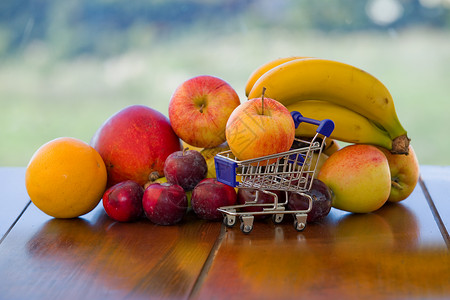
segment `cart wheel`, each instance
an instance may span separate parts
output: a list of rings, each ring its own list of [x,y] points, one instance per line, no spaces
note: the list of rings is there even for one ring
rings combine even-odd
[[[298,220],[294,220],[294,228],[298,231],[303,231],[305,229],[306,225],[306,224],[302,222],[298,222]]]
[[[225,215],[223,219],[223,224],[228,227],[232,227],[234,226],[236,221],[236,217],[234,216],[229,215]]]
[[[241,223],[240,226],[241,231],[245,234],[249,234],[252,231],[253,227],[252,225],[244,224],[246,223]]]
[[[272,215],[272,220],[274,224],[279,224],[283,221],[284,215],[285,214],[276,214]]]
[[[250,233],[251,232],[253,228],[254,216],[252,215],[243,215],[239,217],[241,222],[240,227],[241,231],[246,234]]]

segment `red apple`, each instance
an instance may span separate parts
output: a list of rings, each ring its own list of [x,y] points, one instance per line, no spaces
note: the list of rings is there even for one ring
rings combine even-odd
[[[169,118],[173,128],[176,133],[182,140],[191,145],[202,148],[210,148],[215,147],[225,142],[225,127],[228,119],[233,110],[241,103],[236,92],[228,83],[221,79],[216,77],[206,75],[194,77],[182,83],[175,91],[171,98],[169,105]]]
[[[196,150],[189,150],[186,148],[181,151],[177,151],[169,155],[166,160],[164,166],[164,174],[168,182],[180,185],[186,191],[193,190],[198,183],[206,177],[208,169],[206,161],[202,154]]]
[[[108,186],[127,180],[132,180],[143,186],[149,179],[149,175],[153,172],[158,172],[159,176],[163,176],[163,169],[165,160],[171,153],[181,150],[181,142],[174,132],[167,118],[161,113],[151,108],[141,105],[133,105],[123,109],[112,116],[98,129],[91,141],[91,145],[97,150],[104,160],[108,174]]]
[[[277,101],[269,98],[256,98],[244,102],[233,111],[228,120],[226,130],[226,136],[228,144],[233,154],[240,160],[245,160],[282,152],[288,151],[293,143],[295,136],[295,125],[288,109]]]
[[[187,212],[188,206],[188,202],[186,194],[183,188],[179,185],[166,182],[167,183],[154,183],[148,186],[145,190],[142,203],[145,214],[148,219],[154,223],[160,225],[173,225],[180,222]]]
[[[378,147],[387,157],[391,174],[391,192],[388,201],[393,202],[398,202],[404,200],[412,193],[416,186],[419,178],[419,165],[417,157],[413,149],[412,145],[409,145],[409,154],[393,154],[388,150],[382,147]]]
[[[222,213],[217,210],[219,207],[226,206],[235,205],[237,198],[235,189],[228,185],[222,183],[213,178],[206,178],[199,183],[194,189],[192,193],[191,204],[193,211],[199,218],[214,221],[222,220]]]
[[[144,192],[143,187],[137,183],[131,180],[127,180],[119,183],[107,189],[104,194],[102,202],[106,213],[110,218],[120,222],[131,222],[139,219],[143,214],[142,200]]]
[[[391,179],[388,161],[385,155],[376,146],[361,144],[356,144],[347,146],[330,155],[321,168],[317,178],[325,183],[332,190],[332,206],[339,209],[356,213],[366,213],[374,211],[380,208],[387,200],[390,193]]]

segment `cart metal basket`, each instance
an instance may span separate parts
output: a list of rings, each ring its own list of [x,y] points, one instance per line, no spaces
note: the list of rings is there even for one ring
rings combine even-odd
[[[303,117],[298,111],[291,112],[296,128],[303,122],[318,126],[314,137],[310,140],[295,139],[294,143],[298,148],[284,152],[257,158],[240,161],[234,156],[231,150],[218,153],[215,157],[216,174],[218,181],[240,189],[256,189],[256,200],[237,205],[220,207],[218,210],[224,215],[223,223],[230,228],[235,225],[237,217],[241,222],[240,228],[243,233],[251,233],[255,216],[272,214],[272,219],[275,224],[281,223],[285,214],[292,214],[294,218],[294,226],[296,230],[301,231],[306,227],[307,214],[312,210],[312,197],[306,193],[310,190],[318,162],[326,140],[335,128],[332,120],[326,119],[321,121]],[[289,192],[299,193],[309,199],[309,207],[305,210],[286,210]],[[273,198],[273,203],[257,203],[260,193],[270,194]],[[280,204],[277,194],[273,191],[281,191],[286,194],[285,201]],[[248,207],[259,207],[259,211],[247,211]]]

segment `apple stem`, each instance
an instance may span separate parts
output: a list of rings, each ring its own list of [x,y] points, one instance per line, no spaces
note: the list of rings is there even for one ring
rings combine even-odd
[[[154,171],[152,172],[151,172],[149,176],[149,180],[152,182],[160,178],[158,171]]]
[[[203,114],[203,108],[205,107],[204,103],[202,103],[199,110],[201,114],[202,112]]]
[[[403,188],[397,181],[393,180],[391,180],[391,185],[397,189],[398,189],[402,190]]]
[[[186,146],[184,149],[183,147],[183,153],[182,151],[183,157],[188,149],[189,150],[188,146],[187,148]]]
[[[262,90],[261,102],[262,104],[261,103],[262,111],[262,115],[264,115],[264,96],[266,88],[264,86]]]

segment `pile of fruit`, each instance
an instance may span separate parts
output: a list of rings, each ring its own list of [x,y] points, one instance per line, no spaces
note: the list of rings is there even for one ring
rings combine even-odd
[[[316,134],[316,126],[301,123],[296,129],[290,113],[297,110],[304,116],[315,120],[332,119],[336,127],[326,142],[325,148],[320,158],[310,193],[314,205],[308,216],[308,222],[319,221],[326,217],[332,207],[355,213],[368,213],[376,210],[389,201],[396,202],[406,199],[415,188],[419,175],[419,165],[409,139],[396,114],[393,100],[387,88],[377,79],[361,69],[339,62],[316,58],[290,57],[273,60],[259,67],[250,75],[245,90],[248,100],[241,102],[235,90],[224,80],[211,76],[198,76],[185,81],[174,92],[169,102],[168,119],[160,112],[144,105],[132,105],[121,110],[104,122],[96,132],[89,144],[73,138],[61,138],[48,142],[36,151],[27,167],[25,183],[30,198],[37,207],[49,215],[58,218],[71,218],[80,216],[92,210],[101,200],[108,216],[117,221],[130,222],[145,217],[157,225],[170,225],[179,223],[190,209],[200,218],[215,221],[223,219],[218,207],[255,201],[256,190],[237,189],[217,181],[213,157],[221,151],[229,150],[241,161],[286,151],[295,145],[295,138],[309,139]],[[280,198],[287,197],[287,205],[292,209],[304,209],[309,201],[299,194],[278,192]],[[259,193],[258,202],[269,202],[274,200],[269,194]],[[341,142],[349,145],[339,148]]]

